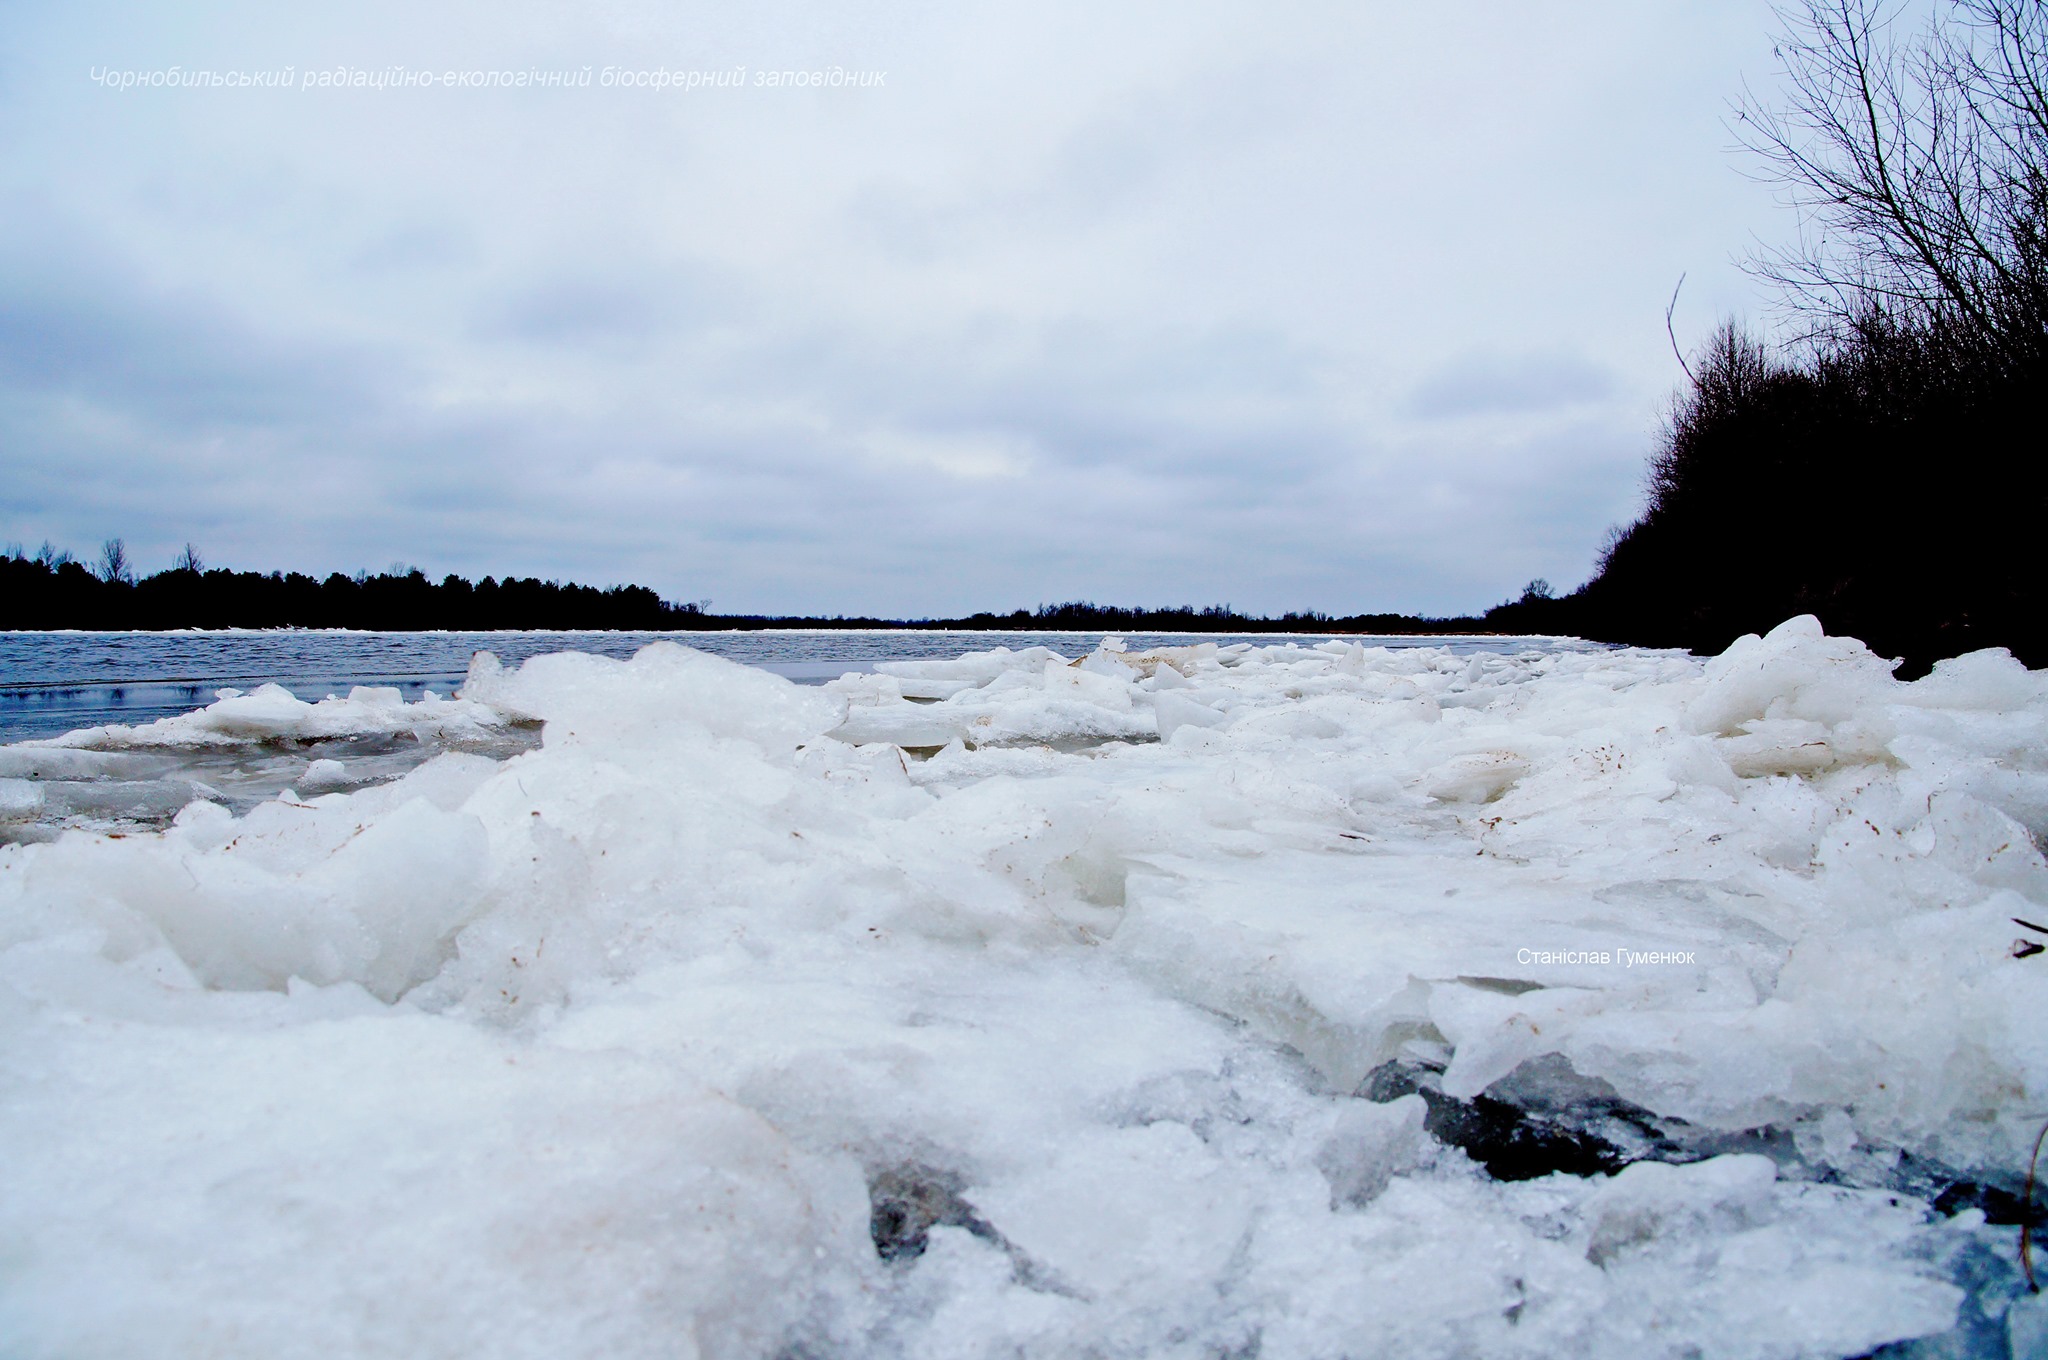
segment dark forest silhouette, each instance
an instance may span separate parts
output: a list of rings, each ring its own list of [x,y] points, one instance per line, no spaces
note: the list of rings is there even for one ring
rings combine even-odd
[[[381,574],[331,575],[321,579],[299,573],[197,570],[188,548],[187,563],[140,579],[124,569],[126,556],[119,539],[109,541],[96,571],[47,548],[34,557],[13,553],[0,558],[0,629],[138,629],[303,627],[400,631],[574,628],[655,630],[689,627],[701,616],[695,605],[672,605],[642,586],[603,588],[528,579],[470,581],[455,575],[435,583],[416,569]]]
[[[2033,667],[2048,664],[2048,624],[2037,538],[2048,503],[2038,376],[2006,377],[1961,364],[1942,336],[1922,328],[1875,324],[1797,364],[1778,359],[1734,327],[1725,327],[1695,364],[1696,382],[1678,406],[1652,470],[1648,511],[1613,538],[1592,581],[1556,600],[1530,597],[1488,612],[1487,623],[1505,631],[1555,631],[1612,641],[1713,651],[1795,614],[1814,613],[1832,633],[1852,635],[1919,672],[1936,659],[1987,646],[2006,646]]]
[[[15,549],[0,555],[0,629],[342,628],[381,631],[539,629],[648,631],[789,628],[907,627],[1025,631],[1457,633],[1485,627],[1477,618],[1431,619],[1390,613],[1336,617],[1312,611],[1271,617],[1242,615],[1226,606],[1125,608],[1078,601],[946,619],[901,619],[714,614],[702,603],[671,604],[642,586],[593,587],[522,578],[470,580],[452,574],[435,583],[417,569],[326,576],[207,570],[189,545],[179,566],[137,579],[121,539],[109,540],[93,569],[48,546],[32,556]]]

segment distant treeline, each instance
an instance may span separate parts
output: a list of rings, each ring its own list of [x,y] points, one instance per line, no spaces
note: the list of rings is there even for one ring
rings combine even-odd
[[[453,574],[436,583],[416,569],[375,575],[334,573],[322,579],[299,573],[203,570],[189,548],[185,564],[139,579],[130,572],[119,540],[109,541],[95,570],[48,548],[31,557],[15,551],[0,557],[0,629],[156,630],[188,628],[340,628],[387,631],[533,629],[657,630],[704,626],[698,606],[666,603],[652,590],[637,586],[595,587],[519,578],[473,582]]]
[[[453,574],[434,582],[418,569],[326,576],[207,569],[189,545],[179,565],[143,578],[132,572],[122,540],[109,540],[91,568],[47,544],[33,556],[13,547],[0,555],[0,629],[162,630],[188,628],[340,628],[380,631],[544,629],[640,631],[895,627],[1029,631],[1454,633],[1487,627],[1483,620],[1418,618],[1394,613],[1337,617],[1313,611],[1270,617],[1241,615],[1227,606],[1140,609],[1072,602],[946,619],[714,614],[702,603],[670,603],[644,586],[593,587],[524,578],[470,580]]]
[[[1474,617],[1437,618],[1388,613],[1337,616],[1319,611],[1290,611],[1278,616],[1249,616],[1238,613],[1226,605],[1130,608],[1074,601],[996,615],[982,612],[965,618],[910,625],[969,629],[1141,633],[1212,633],[1453,634],[1487,630],[1491,625]]]

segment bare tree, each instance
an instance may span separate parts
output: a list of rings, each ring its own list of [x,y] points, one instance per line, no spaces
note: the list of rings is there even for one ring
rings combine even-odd
[[[100,556],[95,567],[95,574],[108,583],[133,583],[133,571],[126,552],[124,540],[116,536],[103,542]]]
[[[1879,320],[1932,325],[1963,339],[2002,369],[2036,367],[2048,356],[2048,0],[1944,0],[1924,29],[1901,35],[1903,0],[1805,0],[1778,13],[1786,29],[1777,47],[1785,80],[1782,104],[1747,95],[1737,106],[1737,135],[1805,217],[1797,243],[1753,260],[1756,271],[1779,285],[1795,309],[1837,331]]]
[[[180,556],[173,564],[173,570],[188,571],[196,575],[204,572],[204,563],[199,551],[194,544],[187,541]]]

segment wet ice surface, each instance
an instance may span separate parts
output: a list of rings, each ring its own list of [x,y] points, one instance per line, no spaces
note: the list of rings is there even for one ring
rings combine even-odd
[[[413,702],[375,689],[318,705],[259,691],[162,724],[0,749],[57,764],[266,750],[306,764],[345,743],[448,746],[396,780],[233,807],[195,801],[162,830],[0,848],[0,1333],[9,1354],[1558,1356],[2032,1355],[2048,1319],[2020,1282],[2010,1219],[2048,1093],[2041,958],[2014,947],[2048,916],[2048,678],[1987,652],[1903,685],[1863,649],[1799,621],[1708,661],[1649,651],[1196,647],[895,662],[815,688],[665,645],[625,662],[572,654],[472,667],[459,697]],[[0,814],[30,826],[44,774],[0,773]]]
[[[105,725],[0,747],[0,843],[51,841],[68,829],[117,834],[164,829],[184,807],[199,799],[242,814],[273,798],[354,791],[393,780],[438,756],[453,753],[503,760],[539,744],[539,722],[510,720],[493,710],[432,694],[409,704],[396,687],[355,686],[349,693],[308,704],[274,683],[247,694],[227,687],[204,709],[135,726]]]

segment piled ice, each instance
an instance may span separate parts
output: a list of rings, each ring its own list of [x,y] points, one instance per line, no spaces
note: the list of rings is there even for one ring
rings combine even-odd
[[[196,801],[164,832],[0,849],[0,1350],[12,1355],[771,1356],[1838,1356],[1937,1334],[1946,1354],[2008,1354],[2044,1333],[2039,1299],[2017,1293],[2012,1231],[1925,1201],[1951,1183],[1983,1199],[2016,1188],[2048,1101],[2041,959],[2016,946],[2048,918],[2048,677],[1982,652],[1903,684],[1860,646],[1799,619],[1713,659],[1595,649],[1477,655],[1348,645],[1102,650],[1073,662],[1040,649],[892,665],[815,690],[663,643],[626,662],[557,654],[508,672],[481,656],[459,701],[351,701],[344,721],[545,723],[541,748],[505,761],[451,753],[378,788],[273,801],[242,817]],[[193,733],[307,733],[323,707],[251,695],[176,721]],[[1600,1167],[1486,1172],[1485,1120],[1606,1158]]]

